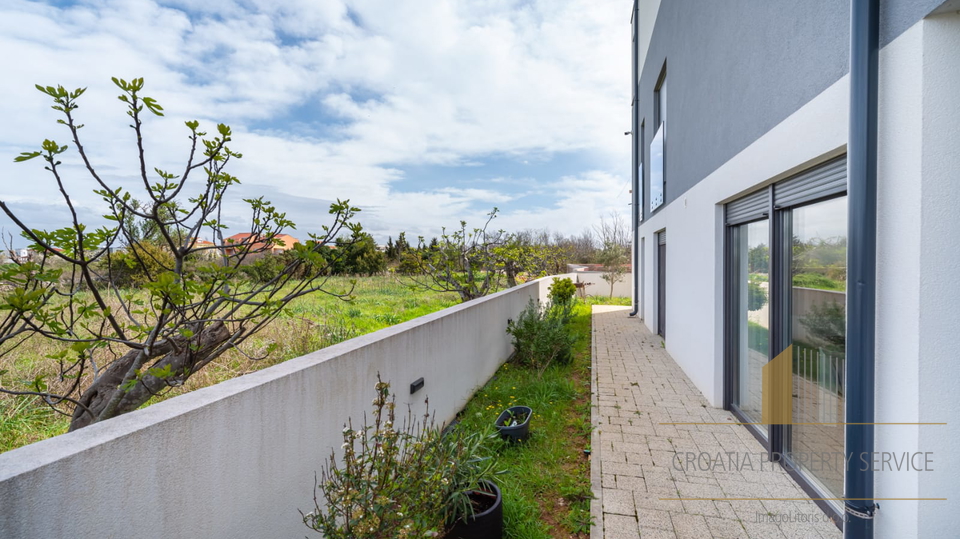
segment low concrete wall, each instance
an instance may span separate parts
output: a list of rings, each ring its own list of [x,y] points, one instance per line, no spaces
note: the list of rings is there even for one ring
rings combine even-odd
[[[580,271],[544,278],[548,287],[554,278],[569,278],[575,282],[579,281],[589,283],[586,287],[585,293],[590,296],[606,297],[610,297],[610,284],[602,278],[603,272],[587,271]],[[621,280],[614,284],[613,297],[624,297],[628,298],[632,297],[632,273],[624,273]],[[545,292],[543,297],[546,297]]]
[[[531,298],[537,300],[543,283],[535,281],[464,305],[459,305],[303,356],[270,368],[183,395],[106,422],[0,454],[0,538],[88,538],[300,538],[313,533],[303,526],[298,510],[313,510],[314,473],[342,441],[341,428],[349,416],[357,426],[370,410],[377,373],[392,384],[400,411],[408,404],[421,413],[425,396],[440,422],[451,420],[478,387],[488,381],[512,350],[505,330],[507,319],[516,317]],[[409,383],[424,376],[426,386],[415,395],[409,395]]]
[[[811,313],[814,306],[822,306],[831,303],[836,303],[845,308],[846,294],[844,291],[836,291],[797,287],[793,287],[793,296],[792,315],[795,321]],[[810,342],[816,342],[816,338],[811,336],[805,326],[800,323],[795,323],[792,328],[792,334],[794,339]]]

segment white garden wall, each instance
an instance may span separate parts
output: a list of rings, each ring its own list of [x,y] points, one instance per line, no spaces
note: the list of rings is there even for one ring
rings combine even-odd
[[[488,381],[512,350],[505,325],[546,288],[536,281],[465,304],[459,305],[303,356],[270,368],[183,395],[106,422],[0,454],[0,537],[21,539],[82,538],[300,538],[314,533],[303,526],[298,509],[308,512],[313,509],[314,475],[333,448],[340,448],[342,423],[351,416],[356,426],[371,408],[377,373],[392,384],[401,411],[408,402],[419,413],[427,396],[439,422],[451,420],[478,387]],[[409,384],[422,376],[426,386],[410,396]]]
[[[604,280],[602,276],[603,272],[591,271],[580,271],[543,278],[544,288],[542,294],[546,299],[547,289],[554,278],[569,278],[575,282],[581,282],[588,283],[585,289],[585,294],[589,296],[601,297],[605,298],[610,296],[610,283]],[[620,281],[616,282],[613,289],[613,297],[617,297],[628,298],[632,297],[632,286],[633,281],[632,273],[623,273]]]

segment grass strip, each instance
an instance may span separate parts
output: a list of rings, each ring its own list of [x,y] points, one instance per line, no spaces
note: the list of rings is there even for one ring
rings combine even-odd
[[[591,428],[590,405],[591,330],[591,305],[596,304],[629,304],[628,298],[587,298],[586,302],[578,299],[568,329],[578,336],[572,361],[565,365],[554,365],[546,369],[540,377],[535,370],[505,363],[487,384],[477,392],[460,415],[461,428],[480,430],[491,427],[502,410],[514,405],[529,406],[533,411],[530,426],[530,437],[525,443],[503,444],[499,452],[499,468],[508,472],[500,477],[504,501],[505,536],[512,539],[587,538],[590,532],[590,462],[583,450],[589,448]]]

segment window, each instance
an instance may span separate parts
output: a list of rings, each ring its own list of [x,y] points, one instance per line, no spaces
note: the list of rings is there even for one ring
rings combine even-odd
[[[661,74],[655,92],[654,100],[655,106],[654,116],[656,126],[666,122],[667,114],[666,100],[667,96],[666,72],[664,66],[664,70]]]
[[[665,127],[662,123],[657,130],[650,145],[650,211],[652,212],[662,205],[664,201],[664,137]]]
[[[846,157],[840,157],[727,204],[725,216],[725,399],[727,407],[744,423],[762,423],[764,401],[785,395],[791,405],[790,424],[762,424],[747,426],[771,453],[782,455],[782,464],[829,515],[840,516],[843,507],[823,499],[843,496],[844,410],[846,387],[844,373],[847,219],[846,188]],[[779,356],[792,362],[790,379],[764,386],[763,371],[768,362]],[[837,457],[834,462],[809,467],[807,458],[812,454]],[[793,357],[779,355],[790,348]]]
[[[664,203],[665,191],[665,141],[666,105],[666,65],[664,65],[657,83],[654,94],[654,120],[655,132],[650,147],[650,212],[654,211]]]
[[[643,208],[645,185],[645,180],[643,162],[645,143],[645,120],[640,123],[637,154],[638,169],[637,174],[637,184],[640,190],[637,196],[638,206],[634,209],[637,213],[637,223],[643,222]]]

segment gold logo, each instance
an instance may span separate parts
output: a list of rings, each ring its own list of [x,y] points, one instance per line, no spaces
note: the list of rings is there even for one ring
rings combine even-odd
[[[792,344],[762,367],[762,424],[779,424],[784,425],[792,423]]]

